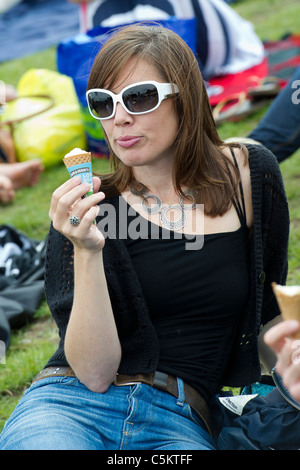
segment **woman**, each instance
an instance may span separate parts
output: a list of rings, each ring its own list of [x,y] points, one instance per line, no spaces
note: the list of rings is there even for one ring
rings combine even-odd
[[[46,273],[46,297],[61,334],[60,346],[24,397],[3,431],[1,445],[5,448],[130,449],[213,449],[208,402],[223,384],[241,386],[257,380],[261,374],[256,342],[260,327],[279,313],[269,283],[284,283],[287,269],[288,211],[282,180],[275,157],[262,146],[230,147],[220,140],[212,116],[203,80],[193,53],[177,35],[161,27],[132,26],[119,31],[108,40],[97,56],[89,79],[87,97],[91,113],[101,121],[111,152],[112,173],[94,181],[94,195],[82,199],[88,188],[76,178],[67,181],[54,192],[49,211],[53,223],[49,236]]]

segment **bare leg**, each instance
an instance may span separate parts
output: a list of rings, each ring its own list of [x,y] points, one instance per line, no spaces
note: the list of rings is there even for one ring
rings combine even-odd
[[[0,174],[0,203],[11,203],[14,198],[15,194],[12,182],[9,178],[5,176]]]
[[[0,175],[5,176],[11,180],[14,189],[19,189],[28,186],[32,186],[36,184],[43,169],[41,161],[37,159],[33,160],[29,160],[24,162],[18,162],[10,164],[0,164]]]

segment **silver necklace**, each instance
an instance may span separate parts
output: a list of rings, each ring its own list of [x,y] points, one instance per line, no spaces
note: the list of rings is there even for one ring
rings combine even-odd
[[[147,188],[143,185],[142,190],[138,192],[131,188],[130,189],[131,193],[137,196],[142,197],[142,207],[145,212],[150,215],[160,214],[160,220],[163,227],[169,230],[174,230],[174,231],[182,229],[186,225],[187,219],[186,210],[192,210],[196,208],[196,204],[192,189],[184,191],[184,194],[191,197],[193,201],[192,204],[184,205],[182,195],[179,199],[179,204],[169,205],[163,204],[161,200],[157,195],[147,193]],[[171,210],[175,210],[179,212],[179,216],[174,222],[168,218],[168,212]],[[153,205],[148,205],[147,200],[152,198],[156,203]]]

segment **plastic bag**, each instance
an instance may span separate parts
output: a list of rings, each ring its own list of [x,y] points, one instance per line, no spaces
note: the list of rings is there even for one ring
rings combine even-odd
[[[30,238],[20,231],[13,227],[8,225],[0,225],[0,365],[1,363],[1,342],[5,343],[5,348],[8,348],[11,335],[11,328],[21,328],[31,319],[44,298],[44,279],[46,247],[46,239],[41,241],[35,240]]]
[[[37,158],[41,159],[45,168],[51,167],[61,162],[64,155],[75,147],[86,148],[86,139],[77,98],[72,80],[68,77],[57,72],[44,69],[30,69],[21,78],[17,87],[19,98],[7,103],[1,118],[2,123],[7,121],[12,122],[13,136],[18,162]]]

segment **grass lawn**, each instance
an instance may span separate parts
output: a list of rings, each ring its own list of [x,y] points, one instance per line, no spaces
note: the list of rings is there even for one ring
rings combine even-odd
[[[6,420],[13,410],[25,388],[29,385],[32,379],[41,369],[55,350],[58,342],[58,336],[56,327],[50,315],[47,305],[44,301],[37,312],[33,321],[23,329],[13,332],[11,343],[6,356],[6,363],[0,366],[0,432]],[[39,184],[32,188],[27,188],[18,191],[14,203],[8,206],[0,205],[0,224],[10,224],[21,230],[29,236],[38,239],[42,239],[46,236],[49,226],[48,210],[53,190],[67,178],[66,169],[62,164],[52,169],[46,171],[42,174]],[[288,32],[300,32],[299,22],[300,10],[299,0],[242,0],[232,6],[236,11],[254,24],[258,35],[263,39],[278,39]],[[288,284],[300,284],[300,149],[293,156],[281,164],[281,168],[289,201],[291,221],[291,230],[289,252],[289,269]],[[56,70],[56,47],[19,59],[0,64],[0,79],[15,86],[24,72],[31,68],[45,68]],[[267,108],[238,123],[226,123],[219,127],[220,136],[224,139],[234,136],[245,136],[255,127]],[[108,167],[108,160],[94,160],[93,167],[95,171],[102,171]]]

